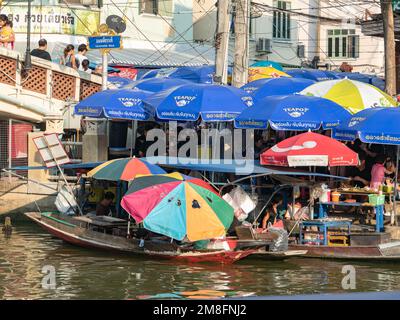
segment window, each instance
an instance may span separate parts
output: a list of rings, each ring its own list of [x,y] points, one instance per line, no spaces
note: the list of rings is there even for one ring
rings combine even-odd
[[[280,39],[284,39],[289,40],[291,37],[291,17],[289,12],[281,11],[273,11],[273,38]],[[274,1],[274,7],[279,9],[286,10],[291,10],[291,3],[287,1]]]
[[[359,36],[355,34],[355,29],[336,29],[334,30],[328,30],[327,48],[328,52],[328,57],[333,58],[359,58]]]
[[[140,0],[140,13],[143,14],[143,13],[150,14],[166,16],[172,16],[173,12],[173,0]]]

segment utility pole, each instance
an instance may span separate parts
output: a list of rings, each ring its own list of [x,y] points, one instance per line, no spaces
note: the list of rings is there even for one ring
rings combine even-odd
[[[396,72],[395,49],[394,22],[393,9],[391,0],[380,0],[380,2],[383,20],[383,28],[385,48],[385,92],[392,96],[396,94]]]
[[[229,36],[230,26],[230,0],[219,0],[216,2],[217,8],[217,22],[215,42],[216,52],[216,71],[214,80],[216,83],[227,84],[227,80],[228,52]]]
[[[233,69],[232,85],[236,87],[240,87],[247,83],[248,75],[248,51],[249,29],[249,0],[236,0],[235,3],[235,21],[234,19],[235,37],[234,64]]]

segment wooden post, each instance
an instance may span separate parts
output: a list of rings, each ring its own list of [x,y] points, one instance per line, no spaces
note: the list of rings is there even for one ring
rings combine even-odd
[[[217,22],[215,42],[216,52],[216,70],[214,82],[218,83],[227,84],[227,80],[228,50],[229,37],[230,25],[230,0],[220,0],[216,3],[218,8],[217,11]]]
[[[394,22],[392,2],[391,0],[380,0],[382,14],[383,20],[384,36],[385,48],[385,92],[392,96],[396,94],[396,73],[395,50]]]
[[[235,0],[235,18],[234,22],[235,32],[235,40],[234,61],[232,81],[232,85],[236,87],[240,87],[247,83],[248,77],[248,49],[249,27],[249,0]]]

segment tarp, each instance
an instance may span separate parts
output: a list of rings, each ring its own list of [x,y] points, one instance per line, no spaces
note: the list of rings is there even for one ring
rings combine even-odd
[[[284,170],[279,170],[279,168],[262,167],[259,161],[246,160],[244,164],[234,160],[223,160],[213,159],[207,160],[209,163],[195,163],[200,161],[200,159],[158,156],[160,157],[154,157],[140,158],[148,162],[160,165],[160,166],[178,169],[184,169],[198,171],[218,172],[227,173],[234,173],[238,175],[263,174],[278,175],[312,176],[339,179],[349,179],[344,177],[309,172],[288,168]],[[60,166],[64,169],[91,169],[103,163],[104,162],[90,162],[92,163],[70,164]],[[34,167],[28,166],[16,166],[8,170],[46,170],[46,166],[38,166]]]

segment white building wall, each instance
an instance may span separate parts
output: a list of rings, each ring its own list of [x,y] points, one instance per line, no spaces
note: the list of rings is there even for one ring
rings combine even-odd
[[[253,54],[250,55],[250,61],[263,60],[267,59],[291,65],[300,66],[302,61],[297,55],[297,46],[300,44],[299,37],[302,36],[302,30],[299,25],[300,24],[299,17],[293,15],[291,18],[291,40],[273,39],[273,9],[265,8],[262,13],[262,17],[252,19],[253,30],[250,36],[250,47],[254,47],[258,38],[266,38],[272,40],[272,53],[262,55],[251,50]],[[194,29],[193,34],[194,40],[201,41],[210,41],[214,35],[216,27],[216,8],[207,14],[203,13],[216,2],[212,0],[193,0],[193,13]],[[291,9],[304,8],[306,3],[315,1],[317,0],[291,0]],[[271,6],[273,6],[273,0],[256,0],[255,2]],[[307,31],[310,27],[303,20],[302,25]]]
[[[347,3],[341,7],[333,7],[332,1],[324,0],[320,0],[320,15],[326,17],[344,19],[338,23],[332,23],[325,21],[320,21],[320,30],[319,53],[322,63],[330,63],[333,69],[339,67],[345,61],[354,67],[353,71],[381,74],[384,70],[384,42],[383,38],[366,36],[362,34],[361,27],[357,22],[363,19],[367,10],[371,13],[379,13],[380,9],[379,4],[375,4],[370,2],[365,4],[355,4]],[[355,29],[360,38],[359,49],[359,58],[342,58],[328,57],[328,29]]]
[[[101,19],[103,23],[108,15],[114,15],[123,16],[122,11],[126,17],[127,28],[123,34],[124,43],[124,47],[129,48],[134,48],[141,47],[154,49],[154,46],[163,47],[167,41],[184,43],[193,41],[192,14],[192,0],[159,0],[161,1],[172,2],[171,13],[161,16],[139,12],[139,5],[137,0],[127,0],[127,5],[122,5],[116,8],[110,0],[104,0],[104,6],[101,13]]]

